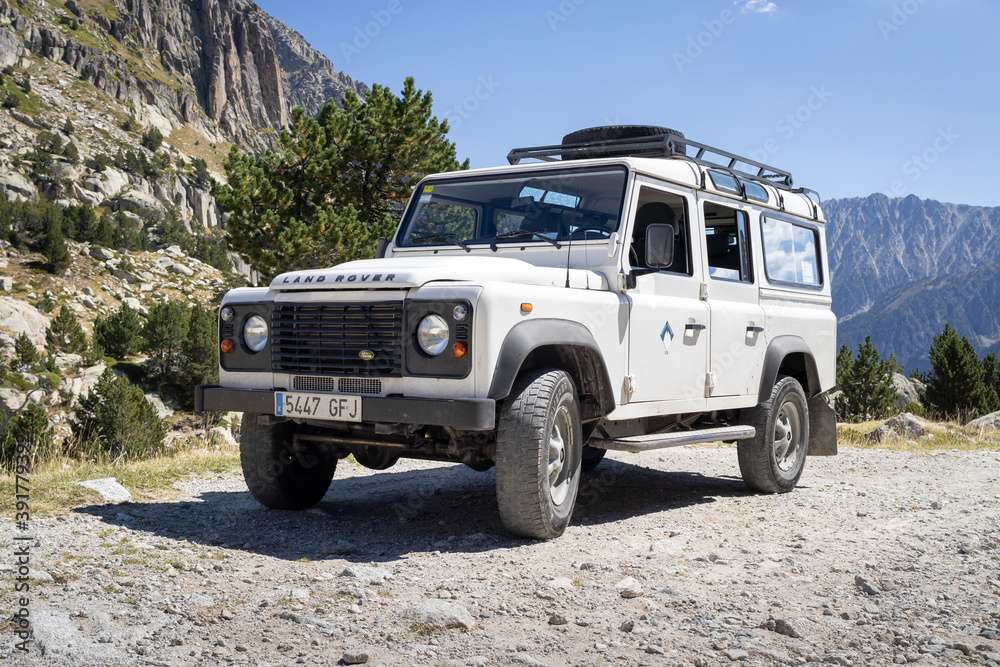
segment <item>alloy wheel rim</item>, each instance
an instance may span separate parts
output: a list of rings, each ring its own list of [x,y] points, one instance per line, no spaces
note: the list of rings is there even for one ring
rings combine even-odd
[[[572,467],[568,459],[572,437],[569,414],[568,410],[563,405],[557,412],[553,420],[548,440],[547,473],[550,497],[555,505],[561,505],[566,499],[569,494],[572,478]]]
[[[786,402],[781,406],[775,419],[774,431],[772,441],[773,452],[776,465],[782,472],[787,473],[794,471],[798,463],[801,437],[801,415],[797,406],[790,402]]]

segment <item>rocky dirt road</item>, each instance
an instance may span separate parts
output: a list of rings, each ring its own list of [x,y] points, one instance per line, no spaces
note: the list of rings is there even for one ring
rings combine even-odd
[[[1000,452],[918,454],[848,449],[833,459],[810,459],[800,489],[788,496],[748,496],[739,480],[733,449],[691,448],[639,456],[615,455],[587,478],[573,524],[561,539],[544,544],[513,540],[503,534],[496,515],[492,476],[457,466],[407,462],[381,474],[344,464],[322,506],[303,515],[262,510],[248,495],[240,477],[226,476],[188,482],[183,501],[80,508],[64,517],[36,520],[35,649],[29,658],[14,653],[9,638],[0,649],[0,663],[34,665],[332,665],[343,659],[390,665],[543,665],[780,664],[1000,664]],[[5,519],[0,532],[8,546],[14,529]],[[10,584],[3,586],[4,609],[13,608]]]

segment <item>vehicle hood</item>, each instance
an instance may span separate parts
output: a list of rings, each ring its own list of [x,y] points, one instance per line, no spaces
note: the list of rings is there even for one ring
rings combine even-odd
[[[419,287],[429,283],[442,281],[505,282],[539,286],[566,287],[566,268],[536,266],[520,259],[477,255],[459,256],[417,256],[353,261],[330,268],[289,272],[278,275],[271,283],[271,289],[276,291],[334,289],[382,289]],[[574,288],[608,289],[608,281],[602,273],[586,269],[570,269],[570,286]]]

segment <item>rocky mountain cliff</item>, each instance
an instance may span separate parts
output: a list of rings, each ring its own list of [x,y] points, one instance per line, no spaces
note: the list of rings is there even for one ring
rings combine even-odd
[[[0,195],[24,200],[42,193],[65,204],[80,203],[137,213],[174,209],[193,229],[218,225],[219,216],[204,178],[192,178],[196,160],[203,160],[209,171],[217,175],[232,143],[248,149],[263,147],[286,122],[294,105],[315,113],[328,99],[339,100],[348,89],[364,94],[367,88],[335,70],[327,58],[310,47],[303,38],[271,17],[247,0],[0,0]],[[72,141],[74,155],[55,154],[55,174],[40,173],[30,158],[40,142],[50,144],[53,133],[63,146]],[[165,139],[163,147],[141,146],[143,137],[154,127]],[[125,150],[142,153],[135,159],[122,160]]]
[[[840,341],[854,347],[868,334],[883,353],[894,353],[905,368],[926,368],[931,339],[949,322],[982,351],[1000,348],[1000,209],[943,203],[914,197],[894,198],[876,194],[867,197],[826,201],[823,208],[830,222],[829,238],[835,309],[840,319]]]

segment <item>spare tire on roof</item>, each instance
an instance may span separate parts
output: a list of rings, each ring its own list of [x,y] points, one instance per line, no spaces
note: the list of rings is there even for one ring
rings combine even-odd
[[[638,139],[656,137],[661,137],[667,134],[674,134],[683,138],[683,133],[672,129],[658,126],[634,125],[615,125],[588,128],[575,131],[564,136],[562,140],[562,146],[582,143],[623,139]],[[662,157],[664,153],[660,149],[644,150],[630,150],[625,147],[612,153],[596,151],[583,151],[561,156],[563,160],[592,158],[599,157],[620,157],[624,156],[641,157]],[[686,144],[676,144],[676,150],[682,153],[686,152]]]

